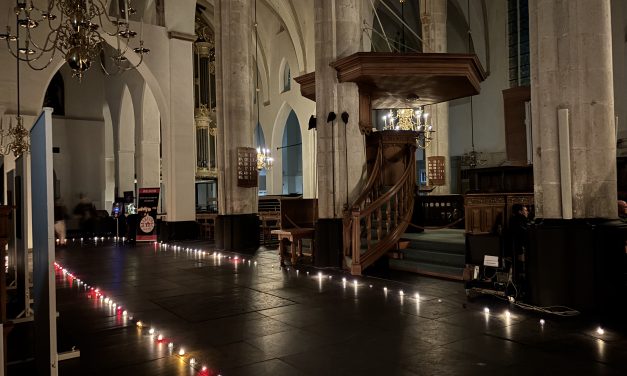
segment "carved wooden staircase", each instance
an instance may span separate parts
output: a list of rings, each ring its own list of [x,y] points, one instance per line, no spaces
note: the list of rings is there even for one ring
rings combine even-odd
[[[362,271],[393,248],[404,233],[412,217],[416,184],[415,168],[415,132],[403,131],[377,131],[369,138],[367,155],[376,155],[374,162],[369,167],[370,175],[361,194],[344,214],[343,224],[344,228],[344,253],[345,267],[350,269],[352,275],[360,275]]]

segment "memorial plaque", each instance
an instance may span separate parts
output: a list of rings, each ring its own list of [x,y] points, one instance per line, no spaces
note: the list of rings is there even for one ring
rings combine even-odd
[[[257,187],[258,183],[258,172],[256,168],[257,162],[257,153],[255,148],[243,147],[237,147],[237,183],[238,187]]]
[[[442,186],[446,184],[445,171],[445,156],[432,156],[427,158],[428,164],[428,179],[429,185],[436,186]]]

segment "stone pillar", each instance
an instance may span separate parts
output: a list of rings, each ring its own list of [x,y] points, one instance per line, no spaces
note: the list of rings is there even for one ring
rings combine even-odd
[[[541,306],[564,305],[583,311],[621,312],[624,308],[618,307],[616,297],[621,294],[625,237],[624,224],[610,220],[617,217],[616,145],[614,113],[611,19],[611,1],[567,0],[530,0],[529,5],[531,70],[532,131],[535,215],[543,220],[530,227],[528,248],[523,251],[522,269],[524,274],[522,286],[528,285],[527,298],[532,304]]]
[[[616,149],[613,91],[612,45],[609,1],[566,0],[558,1],[546,1],[536,0],[530,2],[531,89],[532,107],[535,208],[536,216],[546,218],[569,218],[562,211],[562,192],[572,191],[571,197],[564,197],[566,203],[572,202],[572,218],[617,218]],[[567,110],[567,126],[571,136],[565,140],[560,140],[558,114],[559,109]],[[560,164],[560,149],[570,154],[570,168]],[[562,178],[571,179],[570,189],[562,190]]]
[[[134,191],[135,160],[135,150],[118,150],[117,155],[117,165],[118,180],[117,184],[118,190],[117,194],[120,198],[125,191]]]
[[[192,43],[195,39],[195,35],[186,34],[175,31],[169,31],[170,82],[169,123],[163,127],[162,143],[163,177],[164,191],[162,192],[164,205],[163,209],[167,214],[167,219],[161,228],[161,237],[165,240],[177,240],[193,238],[197,236],[197,229],[195,221],[194,138],[193,64]]]
[[[142,120],[139,136],[139,141],[137,157],[137,188],[151,188],[160,187],[160,169],[161,165],[160,160],[160,116],[156,100],[148,88],[144,85],[142,112]]]
[[[319,218],[341,218],[344,206],[356,197],[358,186],[361,181],[365,160],[363,137],[358,129],[359,107],[359,97],[357,85],[353,83],[338,83],[336,70],[329,66],[330,63],[359,51],[361,34],[360,13],[361,2],[354,0],[343,0],[325,1],[315,1],[316,83],[316,107],[318,147],[317,154],[319,213]],[[345,127],[340,115],[345,111],[350,115],[345,139]],[[332,122],[326,122],[329,112],[336,112],[337,118]],[[348,158],[345,157],[348,142]]]
[[[140,147],[140,151],[137,175],[137,188],[145,188],[160,187],[160,159],[159,154],[160,144],[158,141],[142,140]]]
[[[119,113],[116,132],[117,136],[116,160],[117,168],[116,184],[118,197],[121,197],[125,191],[134,191],[135,167],[135,142],[136,120],[135,114],[136,110],[133,105],[132,97],[128,88],[123,85],[119,108]]]
[[[243,251],[256,251],[260,237],[256,236],[259,230],[257,211],[257,187],[246,188],[237,186],[238,170],[237,147],[254,147],[253,140],[253,99],[254,91],[252,38],[254,34],[253,23],[253,8],[248,0],[217,0],[215,4],[216,58],[216,91],[218,186],[219,217],[216,226],[216,247],[221,249]]]
[[[364,176],[365,155],[364,138],[358,129],[359,113],[359,95],[357,85],[353,83],[338,83],[336,70],[328,65],[332,62],[359,51],[361,42],[361,13],[362,1],[354,0],[315,0],[314,4],[315,16],[316,116],[318,120],[317,131],[317,158],[319,221],[316,227],[317,263],[321,265],[339,265],[338,259],[341,252],[342,217],[345,206],[350,205],[359,193],[360,184]],[[341,114],[344,110],[350,115],[347,127],[341,120]],[[329,112],[336,112],[337,118],[332,122],[326,122]],[[319,254],[323,250],[329,253],[325,255]]]
[[[446,27],[447,17],[447,0],[420,0],[420,7],[422,28],[423,48],[423,52],[428,53],[443,53],[447,52],[447,31]],[[425,107],[425,112],[429,113],[429,117],[434,130],[432,143],[426,149],[426,156],[445,156],[445,185],[437,187],[434,191],[435,194],[450,194],[451,186],[449,142],[449,107],[448,103],[442,103]]]

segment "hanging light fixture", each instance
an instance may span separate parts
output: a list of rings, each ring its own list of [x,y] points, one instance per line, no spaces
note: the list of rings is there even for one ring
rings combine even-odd
[[[257,170],[259,170],[260,171],[264,169],[269,170],[272,168],[273,164],[273,159],[271,156],[270,150],[266,148],[262,148],[258,147],[257,150]]]
[[[257,114],[257,121],[259,124],[260,106],[259,94],[260,90],[259,85],[259,70],[258,57],[259,39],[258,34],[257,11],[257,0],[255,0],[254,17],[255,41],[255,57],[256,79],[255,97]],[[260,171],[264,169],[269,170],[272,168],[274,160],[271,155],[270,149],[259,146],[257,149],[257,170]],[[259,131],[260,127],[257,127],[258,133],[258,141],[261,140]]]
[[[21,28],[25,30],[23,45],[20,46],[19,33],[13,34],[7,24],[6,33],[0,33],[0,39],[6,40],[10,52],[17,58],[26,62],[33,70],[43,70],[51,64],[57,52],[61,53],[72,70],[72,75],[81,80],[84,74],[95,62],[99,61],[106,75],[114,74],[137,68],[143,62],[143,56],[150,51],[144,47],[143,34],[143,21],[139,36],[139,46],[135,48],[128,47],[131,41],[137,36],[137,32],[130,29],[129,15],[136,13],[131,6],[131,0],[118,0],[118,15],[112,18],[108,15],[102,0],[49,0],[43,8],[36,7],[35,0],[17,0],[14,11],[18,19],[16,29]],[[116,45],[108,59],[104,59],[105,34],[116,38]],[[35,39],[34,31],[43,23],[47,23],[49,31],[44,38]],[[139,62],[135,65],[129,62],[126,54],[130,49],[139,55]]]
[[[472,169],[477,167],[477,166],[485,164],[486,160],[481,158],[481,153],[475,150],[474,139],[474,120],[473,99],[471,95],[470,100],[470,109],[471,131],[471,151],[461,156],[461,164]],[[470,10],[469,6],[470,2],[467,0],[468,31],[468,53],[471,53],[472,38]]]
[[[417,146],[422,149],[426,148],[432,140],[432,136],[434,132],[432,125],[429,122],[429,114],[424,111],[424,107],[420,107],[415,109],[411,108],[395,109],[390,109],[388,113],[383,116],[384,126],[383,130],[413,131],[418,133],[417,140]]]
[[[5,128],[2,119],[0,119],[0,153],[6,155],[12,152],[16,158],[29,151],[30,146],[29,137],[29,131],[24,128],[23,121],[20,110],[20,60],[16,56],[16,67],[17,71],[16,75],[17,89],[17,108],[16,123],[14,126],[12,119],[10,120],[7,128]],[[19,40],[19,27],[16,27],[17,31],[16,40]],[[17,20],[17,25],[19,25],[19,17]]]
[[[471,123],[471,151],[462,155],[461,158],[461,164],[472,169],[478,166],[483,165],[488,161],[483,159],[481,153],[475,150],[474,141],[474,128],[473,109],[472,96],[470,99]]]

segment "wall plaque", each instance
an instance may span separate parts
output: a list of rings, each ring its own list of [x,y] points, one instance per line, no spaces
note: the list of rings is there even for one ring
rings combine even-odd
[[[257,154],[255,148],[247,147],[237,147],[237,187],[258,187],[258,172],[256,168],[257,163],[256,162]]]
[[[446,184],[445,171],[445,156],[431,156],[427,157],[428,167],[428,184],[434,186],[442,186]]]

